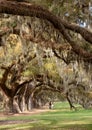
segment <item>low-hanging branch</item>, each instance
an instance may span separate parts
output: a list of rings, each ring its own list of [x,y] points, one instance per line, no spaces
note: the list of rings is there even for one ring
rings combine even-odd
[[[46,9],[45,9],[40,6],[31,4],[31,3],[20,2],[14,1],[0,0],[0,13],[4,13],[16,15],[25,16],[36,17],[38,18],[47,20],[51,23],[52,23],[55,28],[58,29],[63,36],[69,43],[75,52],[76,53],[82,57],[85,58],[89,59],[88,58],[92,59],[92,56],[86,53],[85,52],[80,46],[76,45],[76,42],[72,39],[74,38],[71,38],[69,34],[68,34],[66,29],[73,30],[71,31],[79,33],[86,41],[88,41],[91,45],[92,43],[92,33],[88,31],[88,30],[77,25],[69,24],[65,21],[61,20],[60,18],[56,16],[52,13]]]

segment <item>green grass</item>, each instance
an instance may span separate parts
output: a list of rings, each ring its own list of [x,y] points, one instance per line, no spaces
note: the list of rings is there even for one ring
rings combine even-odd
[[[13,124],[9,125],[11,124],[0,125],[0,130],[16,130],[14,129],[23,130],[92,130],[92,110],[85,110],[79,106],[77,104],[77,111],[73,111],[69,109],[69,107],[68,103],[64,102],[63,103],[59,102],[58,102],[54,104],[54,106],[53,110],[49,110],[48,112],[40,113],[42,114],[32,115],[23,115],[15,116],[11,116],[4,118],[0,118],[0,121],[8,120],[12,121],[11,120],[15,121],[18,120],[16,121],[24,120],[25,122],[21,124],[22,123],[18,124]],[[28,120],[31,122],[26,122]]]

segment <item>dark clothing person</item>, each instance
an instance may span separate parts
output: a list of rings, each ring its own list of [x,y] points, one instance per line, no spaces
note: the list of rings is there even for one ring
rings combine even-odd
[[[49,109],[52,109],[53,108],[53,104],[50,100],[49,105]]]

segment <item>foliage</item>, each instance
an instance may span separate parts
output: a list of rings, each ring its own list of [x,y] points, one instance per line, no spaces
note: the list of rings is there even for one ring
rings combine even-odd
[[[91,95],[89,99],[88,93],[92,92],[91,83],[92,77],[91,73],[92,69],[91,67],[92,54],[90,53],[92,50],[92,45],[90,45],[92,37],[92,33],[87,30],[88,26],[91,26],[90,21],[91,23],[90,6],[90,1],[88,0],[87,2],[75,1],[69,0],[71,1],[49,0],[44,0],[42,3],[41,0],[35,1],[37,0],[32,0],[31,2],[44,6],[47,9],[44,9],[39,6],[35,6],[30,4],[30,2],[28,6],[24,1],[24,3],[20,2],[20,3],[15,2],[11,8],[6,9],[6,12],[16,13],[24,16],[15,16],[6,14],[2,14],[0,19],[1,35],[0,39],[1,43],[0,51],[1,80],[4,78],[3,75],[8,69],[13,62],[14,66],[10,70],[8,74],[6,81],[3,85],[4,86],[6,85],[9,91],[11,90],[13,93],[17,85],[22,83],[32,78],[32,84],[35,86],[29,85],[33,88],[29,90],[30,94],[29,95],[25,86],[21,89],[20,89],[18,93],[23,96],[27,95],[29,97],[32,93],[38,102],[37,97],[41,91],[49,90],[51,89],[56,92],[57,91],[64,94],[66,97],[66,93],[70,93],[68,95],[72,103],[77,102],[83,105],[83,107],[87,106],[87,108],[92,107]],[[22,7],[16,9],[11,12],[12,8],[16,4]],[[39,18],[30,18],[23,15],[35,16]],[[2,70],[2,66],[4,66],[5,71]],[[1,12],[5,10],[4,9],[0,10]],[[23,6],[23,10],[19,10],[22,8]],[[35,54],[35,59],[33,58]],[[2,3],[0,3],[2,6],[3,7]],[[84,22],[85,24],[85,29],[84,26]],[[4,90],[4,87],[1,88]],[[7,95],[10,96],[12,94]],[[51,12],[47,11],[50,10]],[[6,3],[7,5],[7,0]],[[78,25],[75,24],[80,24]],[[49,91],[48,94],[49,96]]]

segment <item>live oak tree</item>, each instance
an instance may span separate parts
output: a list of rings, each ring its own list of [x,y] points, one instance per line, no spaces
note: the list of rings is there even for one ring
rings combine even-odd
[[[22,75],[24,74],[22,74],[24,70],[24,67],[26,67],[26,63],[25,65],[22,60],[20,62],[20,57],[18,61],[15,62],[17,63],[14,62],[7,66],[4,65],[0,67],[1,70],[4,70],[4,72],[2,72],[2,76],[0,80],[0,86],[6,96],[7,96],[8,100],[7,104],[6,104],[7,106],[10,110],[10,112],[15,112],[13,111],[20,112],[19,108],[18,107],[14,108],[13,104],[14,100],[14,97],[17,96],[17,91],[18,93],[19,89],[33,80],[32,78],[28,79],[26,79],[22,80]]]
[[[66,43],[66,45],[59,45],[52,41],[46,42],[42,36],[41,39],[36,40],[31,37],[30,38],[31,41],[38,42],[41,40],[45,41],[44,43],[51,47],[55,56],[61,59],[67,64],[68,64],[72,61],[71,56],[77,54],[76,56],[81,57],[81,58],[84,62],[91,62],[92,58],[92,53],[83,47],[83,44],[84,43],[87,43],[85,44],[90,46],[91,49],[92,37],[92,33],[88,29],[81,27],[76,24],[70,23],[66,20],[64,20],[62,16],[60,19],[60,17],[55,15],[48,10],[40,6],[33,4],[30,3],[25,1],[16,1],[10,0],[12,1],[6,0],[0,0],[0,13],[3,13],[16,15],[25,16],[36,17],[44,20],[45,21],[49,21],[51,23],[51,27],[54,28],[59,31],[60,35],[64,40]],[[69,62],[69,57],[67,57],[59,55],[63,49],[66,49],[71,51],[69,52],[73,52],[73,54],[71,53],[70,57],[70,61]],[[81,3],[76,3],[78,7],[80,7],[82,10],[83,13],[84,5]],[[82,39],[83,43],[82,42],[81,43],[80,37],[77,37],[77,41],[76,38],[77,34],[78,34],[84,39]],[[1,34],[0,36],[2,39],[3,34]],[[87,4],[86,4],[85,7],[89,5]],[[63,0],[62,3],[63,4],[64,4]],[[74,84],[75,86],[75,83],[71,83]],[[4,32],[7,33],[7,32],[8,31]]]

